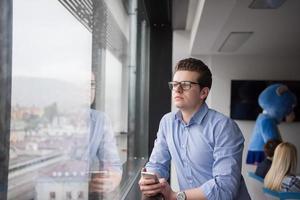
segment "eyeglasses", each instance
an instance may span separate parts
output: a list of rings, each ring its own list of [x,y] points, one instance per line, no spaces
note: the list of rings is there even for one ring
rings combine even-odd
[[[200,85],[199,83],[190,81],[182,81],[180,82],[174,81],[170,82],[168,82],[168,83],[170,90],[172,90],[176,89],[179,85],[181,89],[184,90],[189,90],[192,86],[192,84]]]

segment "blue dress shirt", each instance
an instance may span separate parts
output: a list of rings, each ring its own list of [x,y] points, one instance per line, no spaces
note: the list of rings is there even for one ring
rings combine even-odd
[[[211,109],[204,103],[199,110],[193,116],[188,124],[184,123],[180,110],[176,113],[168,113],[161,120],[154,147],[148,163],[146,165],[147,170],[158,173],[162,177],[168,179],[171,159],[174,161],[177,173],[180,190],[185,190],[195,188],[200,188],[208,200],[213,199],[215,200],[220,199],[224,200],[231,199],[241,199],[246,200],[250,198],[241,174],[241,167],[244,138],[239,128],[234,121],[222,114]]]
[[[109,118],[102,112],[91,109],[90,116],[90,133],[88,149],[89,153],[89,165],[90,170],[112,170],[117,171],[121,173],[122,171],[122,165],[118,154],[118,150],[116,144],[116,142],[111,124]]]

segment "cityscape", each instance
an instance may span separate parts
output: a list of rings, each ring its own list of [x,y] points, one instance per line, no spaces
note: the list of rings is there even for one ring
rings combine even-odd
[[[73,113],[60,113],[56,103],[43,107],[29,106],[31,107],[16,105],[12,106],[11,119],[10,153],[9,170],[8,199],[16,199],[20,196],[24,199],[83,199],[87,196],[88,188],[87,160],[82,159],[83,152],[88,140],[88,112],[76,111]]]

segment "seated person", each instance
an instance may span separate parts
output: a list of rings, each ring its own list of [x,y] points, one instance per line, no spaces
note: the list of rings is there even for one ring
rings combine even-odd
[[[300,178],[294,175],[297,167],[297,151],[296,147],[292,144],[287,142],[283,142],[277,146],[275,150],[272,164],[270,169],[266,175],[264,181],[264,186],[270,190],[288,192],[300,192]]]
[[[264,149],[265,157],[266,157],[262,162],[258,164],[256,169],[255,174],[263,178],[265,178],[265,176],[269,170],[271,166],[274,153],[275,149],[281,142],[280,140],[275,139],[271,139],[264,145]]]

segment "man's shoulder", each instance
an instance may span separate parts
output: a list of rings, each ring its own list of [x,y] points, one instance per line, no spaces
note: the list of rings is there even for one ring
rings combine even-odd
[[[209,108],[207,113],[207,117],[211,120],[213,120],[219,122],[223,121],[230,122],[234,122],[234,120],[233,120],[228,116],[227,116],[224,114],[220,112],[213,109]]]
[[[164,114],[164,115],[161,120],[162,121],[173,121],[175,118],[175,116],[177,112],[171,112]]]
[[[212,109],[210,109],[207,113],[207,117],[205,117],[205,121],[203,124],[209,128],[213,134],[216,141],[220,142],[221,141],[229,145],[233,145],[242,144],[244,141],[243,135],[237,123],[232,119],[224,114]]]
[[[92,120],[96,121],[100,121],[98,120],[103,121],[103,120],[105,121],[109,120],[109,119],[108,115],[101,111],[93,109],[91,109],[91,116]]]
[[[222,113],[212,109],[209,109],[208,113],[207,111],[207,116],[205,120],[205,124],[209,124],[211,127],[216,128],[216,130],[220,129],[225,130],[233,130],[228,132],[232,133],[230,134],[236,133],[240,134],[241,132],[241,131],[238,125],[234,120]]]

